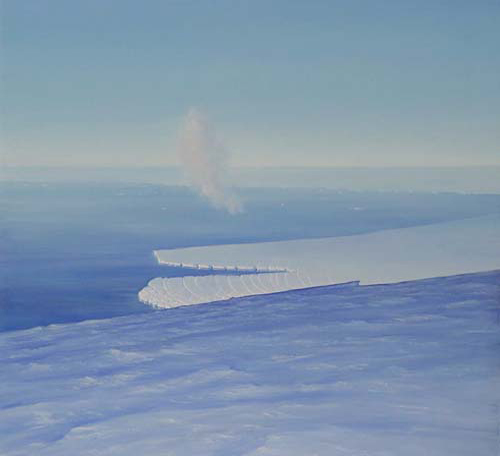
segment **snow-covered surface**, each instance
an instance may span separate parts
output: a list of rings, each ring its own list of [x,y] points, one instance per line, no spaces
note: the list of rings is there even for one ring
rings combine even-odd
[[[98,321],[52,326],[0,334],[0,454],[4,456],[25,455],[58,456],[95,455],[202,456],[302,456],[309,455],[430,456],[469,455],[496,456],[498,452],[499,377],[498,372],[498,287],[500,276],[500,271],[387,285],[361,286],[351,284],[236,299],[232,301]]]
[[[154,251],[159,263],[174,266],[186,267],[186,277],[152,279],[139,293],[140,300],[156,307],[172,307],[209,302],[231,298],[356,281],[366,284],[389,283],[433,277],[492,270],[500,267],[500,214],[431,225],[390,230],[355,236],[246,244],[223,245]],[[262,274],[189,277],[189,268],[267,272]]]

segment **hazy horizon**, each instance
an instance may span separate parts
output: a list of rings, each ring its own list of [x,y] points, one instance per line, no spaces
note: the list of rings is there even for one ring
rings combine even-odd
[[[2,2],[2,160],[5,165],[155,166],[176,164],[179,127],[190,108],[197,107],[211,119],[235,166],[458,166],[499,164],[500,60],[496,45],[500,40],[500,4],[493,2],[412,2],[284,1],[258,1],[163,2],[158,0],[109,2],[98,0],[80,2],[56,0],[18,2],[9,0]]]
[[[457,192],[476,193],[500,193],[500,166],[437,167],[288,167],[233,167],[227,170],[225,177],[228,185],[238,187],[280,187],[323,188],[332,190],[377,191]],[[73,182],[111,182],[170,185],[189,185],[189,179],[181,166],[147,167],[48,167],[27,166],[23,167],[5,167],[0,172],[0,182],[38,182],[42,183]]]

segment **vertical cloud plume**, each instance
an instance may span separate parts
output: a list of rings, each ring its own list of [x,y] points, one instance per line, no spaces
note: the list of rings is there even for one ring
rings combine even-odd
[[[228,157],[227,151],[217,137],[214,129],[210,124],[205,116],[193,107],[185,117],[180,131],[178,145],[178,154],[191,185],[201,194],[207,198],[215,207],[227,210],[231,214],[242,212],[243,208],[239,199],[226,184]]]

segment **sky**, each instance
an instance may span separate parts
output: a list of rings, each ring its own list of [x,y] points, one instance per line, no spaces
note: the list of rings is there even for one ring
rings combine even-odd
[[[393,0],[381,1],[212,0],[184,1],[152,0],[3,0],[1,10],[2,163],[9,165],[104,166],[159,166],[176,164],[177,133],[183,117],[194,106],[209,117],[230,152],[233,166],[459,166],[500,164],[500,1]]]

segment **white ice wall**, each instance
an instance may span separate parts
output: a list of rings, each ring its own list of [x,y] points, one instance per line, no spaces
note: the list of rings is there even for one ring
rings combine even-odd
[[[154,279],[138,294],[141,300],[156,307],[171,307],[209,302],[250,295],[264,294],[359,280],[362,284],[389,283],[433,277],[500,269],[500,215],[482,217],[425,226],[390,230],[355,236],[246,244],[223,245],[155,251],[159,263],[178,266],[205,268],[250,271],[284,271],[242,275],[163,278]]]

